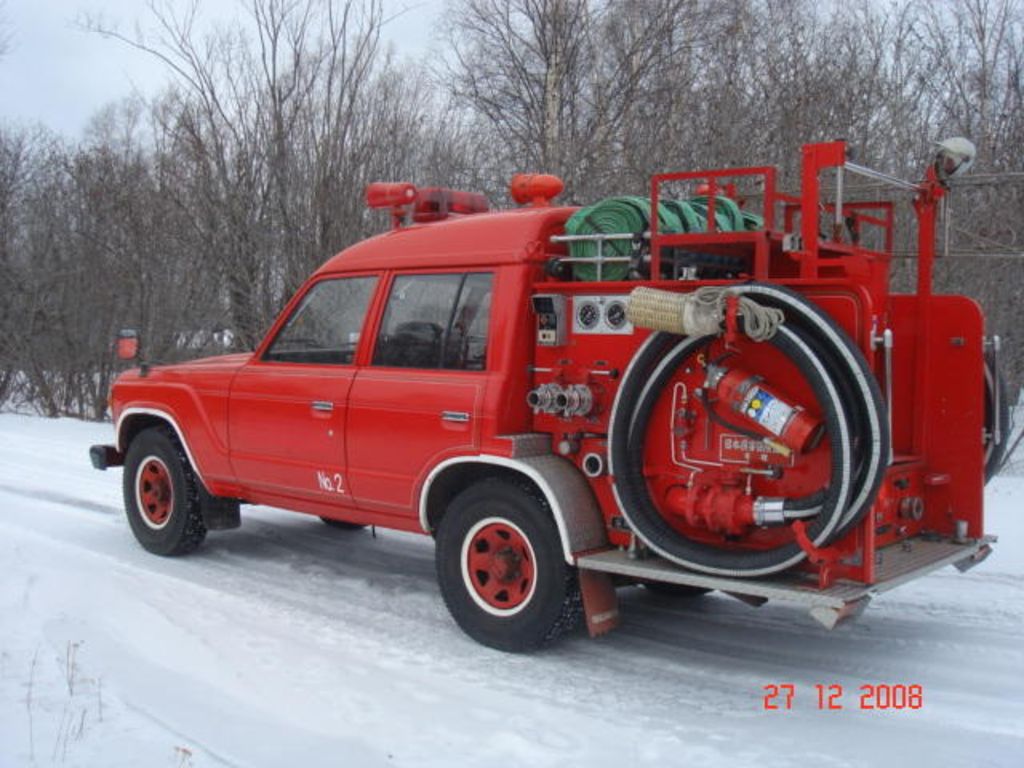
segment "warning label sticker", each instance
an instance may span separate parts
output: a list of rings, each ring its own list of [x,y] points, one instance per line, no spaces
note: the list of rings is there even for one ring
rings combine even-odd
[[[749,391],[742,404],[742,412],[749,418],[755,421],[764,428],[776,435],[780,435],[794,413],[794,409],[759,387],[754,387]]]
[[[724,463],[746,464],[757,463],[776,465],[791,465],[795,462],[793,454],[786,455],[764,441],[733,433],[725,433],[719,436],[719,459]]]

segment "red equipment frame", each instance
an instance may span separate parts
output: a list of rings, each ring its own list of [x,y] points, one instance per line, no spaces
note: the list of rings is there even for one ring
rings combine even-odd
[[[657,212],[665,183],[702,182],[707,190],[709,227],[714,227],[716,197],[734,194],[731,180],[755,178],[763,187],[763,228],[755,231],[667,233],[659,231],[657,214],[650,217],[651,286],[679,291],[728,281],[680,281],[659,279],[665,247],[749,257],[750,272],[740,278],[784,284],[820,304],[859,346],[877,377],[889,389],[894,455],[876,502],[857,527],[824,550],[815,549],[798,523],[792,527],[808,557],[802,569],[815,577],[821,589],[843,578],[873,585],[884,548],[915,537],[982,537],[983,448],[979,439],[984,423],[983,343],[984,327],[981,311],[973,301],[959,296],[934,296],[932,286],[937,208],[946,190],[931,167],[922,182],[911,185],[918,228],[918,277],[916,294],[892,294],[888,283],[895,228],[895,206],[888,200],[842,200],[840,214],[856,228],[874,226],[882,232],[882,251],[863,246],[860,238],[844,237],[843,226],[822,228],[822,211],[835,216],[835,203],[822,200],[821,174],[831,169],[845,170],[847,154],[845,141],[804,146],[800,195],[783,194],[776,187],[776,169],[768,166],[666,173],[652,176],[650,191],[652,210]],[[615,338],[602,337],[601,347],[577,336],[572,360],[538,349],[538,369],[552,368],[560,381],[594,380],[578,362],[597,355],[617,362]],[[548,280],[535,284],[538,291],[580,295],[629,291],[636,283],[569,283]],[[629,534],[614,529],[618,510],[608,482],[593,484],[607,516],[612,544],[629,546]],[[536,429],[557,435],[569,432],[565,423],[540,413],[535,420]],[[897,350],[886,382],[882,329],[891,329]],[[963,380],[951,383],[941,372],[959,370]],[[920,510],[915,499],[924,499],[924,514]],[[586,439],[579,455],[588,452]]]
[[[277,506],[352,523],[434,533],[449,501],[469,483],[499,473],[535,484],[555,519],[566,563],[578,566],[591,629],[609,628],[615,598],[608,572],[643,582],[655,580],[719,590],[757,600],[812,595],[834,621],[865,597],[939,565],[982,559],[988,552],[983,525],[985,392],[984,319],[978,304],[964,297],[932,294],[937,208],[946,190],[932,168],[918,184],[871,172],[912,192],[918,228],[918,282],[914,294],[893,294],[888,286],[897,210],[886,200],[822,200],[822,173],[867,171],[848,162],[844,141],[804,146],[799,196],[778,191],[776,169],[767,166],[660,174],[651,178],[651,207],[657,212],[665,183],[704,182],[711,232],[665,233],[653,215],[650,232],[618,234],[641,254],[643,236],[649,237],[651,280],[566,281],[566,223],[579,209],[549,205],[561,182],[549,176],[519,176],[515,198],[529,204],[518,210],[489,213],[479,196],[402,184],[374,184],[366,191],[369,205],[389,210],[396,230],[354,245],[324,264],[290,302],[255,352],[172,366],[147,366],[119,377],[111,397],[118,445],[93,447],[96,467],[116,466],[136,435],[155,425],[175,433],[209,496]],[[643,284],[683,294],[705,285],[735,285],[751,280],[785,286],[821,308],[861,351],[875,377],[884,384],[892,435],[892,459],[874,505],[857,525],[824,549],[815,547],[802,523],[754,530],[733,513],[757,496],[796,498],[821,485],[826,444],[794,439],[808,462],[780,477],[762,473],[741,489],[719,450],[718,487],[681,494],[678,465],[673,466],[676,383],[694,384],[711,378],[687,357],[652,409],[662,427],[661,442],[644,440],[647,483],[683,511],[677,529],[704,527],[705,540],[748,549],[773,549],[784,536],[808,555],[797,571],[757,579],[699,574],[656,558],[633,560],[639,544],[623,516],[608,469],[611,413],[627,370],[650,331],[609,322],[612,304],[625,316],[627,294]],[[374,364],[374,351],[394,287],[413,275],[484,275],[493,285],[485,365],[471,370]],[[351,358],[329,368],[306,360],[278,361],[265,355],[280,332],[321,284],[340,280],[360,281],[367,291],[363,324],[350,336]],[[816,406],[811,388],[785,353],[739,334],[736,301],[726,307],[726,332],[718,343],[734,345],[745,370],[765,377],[765,392],[796,405]],[[715,232],[718,198],[736,195],[735,179],[761,184],[763,227],[755,231]],[[663,280],[665,248],[729,256],[731,279]],[[524,566],[530,541],[501,531],[515,545],[499,559],[478,558],[477,571],[524,585],[523,604],[535,574]],[[601,333],[540,324],[584,300],[603,304]],[[566,397],[563,411],[533,409],[526,398],[545,385]],[[491,609],[512,610],[507,599],[478,579],[474,594]],[[881,230],[882,249],[868,248],[858,234],[862,226]],[[715,436],[706,407],[703,435]],[[676,477],[659,487],[658,473]]]

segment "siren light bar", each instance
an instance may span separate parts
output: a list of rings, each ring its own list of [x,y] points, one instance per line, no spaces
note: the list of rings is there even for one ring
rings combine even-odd
[[[374,209],[390,208],[394,228],[398,230],[410,209],[414,223],[424,223],[443,220],[453,215],[467,215],[489,211],[489,206],[486,197],[482,194],[436,187],[419,190],[413,184],[406,182],[375,182],[368,185],[365,192],[367,207]]]

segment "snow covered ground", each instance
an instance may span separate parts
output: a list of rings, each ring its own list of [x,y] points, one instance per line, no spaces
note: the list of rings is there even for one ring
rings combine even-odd
[[[536,656],[507,656],[472,643],[450,621],[434,583],[431,541],[405,534],[336,531],[307,516],[247,507],[241,530],[211,534],[201,552],[183,559],[163,559],[147,554],[134,542],[122,513],[119,470],[98,474],[87,465],[87,445],[110,440],[110,426],[3,415],[0,429],[0,766],[496,766],[794,766],[1024,766],[1024,477],[998,478],[988,489],[989,529],[1002,538],[990,560],[964,575],[949,568],[879,597],[857,622],[828,634],[798,610],[770,604],[755,610],[724,596],[673,602],[636,589],[622,591],[623,628],[596,641],[579,634]],[[861,711],[858,687],[877,683],[922,685],[924,706],[919,710]],[[763,685],[794,684],[793,710],[764,711]],[[842,685],[844,710],[819,712],[814,685]]]

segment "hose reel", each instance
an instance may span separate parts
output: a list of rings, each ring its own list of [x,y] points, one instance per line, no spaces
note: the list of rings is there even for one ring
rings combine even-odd
[[[825,547],[858,523],[873,503],[889,462],[889,435],[878,384],[859,350],[835,322],[800,295],[776,285],[751,283],[723,288],[704,288],[686,294],[637,288],[627,308],[633,324],[656,329],[634,356],[621,382],[612,413],[609,440],[609,473],[621,512],[637,536],[655,552],[686,568],[719,575],[756,577],[782,571],[804,560],[805,551],[796,540],[758,549],[711,542],[687,534],[669,523],[666,514],[677,515],[688,524],[736,541],[744,529],[803,521],[808,540],[816,547]],[[724,365],[707,364],[702,398],[711,392],[726,404],[727,417],[702,400],[708,416],[726,422],[734,433],[777,444],[779,452],[812,450],[822,435],[828,435],[831,455],[825,487],[801,496],[781,498],[754,495],[733,482],[697,484],[693,476],[656,500],[645,472],[645,442],[655,405],[674,375],[721,336],[725,302],[731,297],[739,308],[739,323],[749,337],[772,347],[797,368],[816,400],[820,423],[773,391],[756,370],[748,370],[731,360]]]
[[[632,269],[641,273],[646,272],[645,255],[649,255],[648,235],[654,207],[650,197],[621,196],[607,198],[579,209],[566,221],[565,228],[574,279],[586,281],[626,279]],[[688,233],[708,231],[709,197],[704,195],[685,200],[664,199],[657,204],[658,231],[662,233]],[[747,268],[747,260],[741,257],[689,251],[685,249],[668,248],[669,261],[676,261],[680,267],[688,266],[719,277],[744,272]],[[715,221],[709,230],[718,232],[756,230],[764,227],[761,216],[743,210],[736,201],[725,195],[717,195],[715,199]]]

